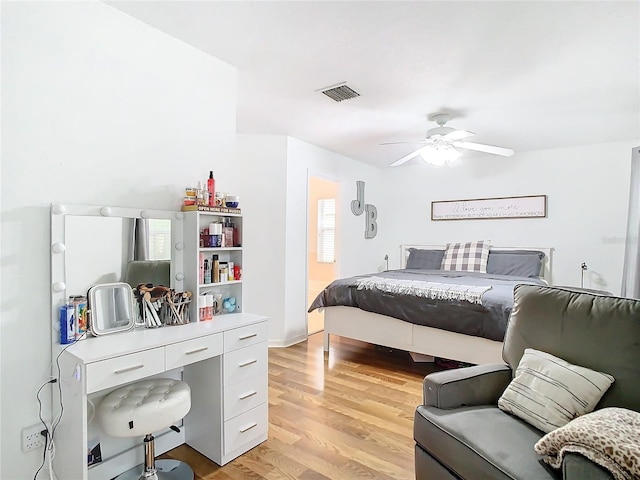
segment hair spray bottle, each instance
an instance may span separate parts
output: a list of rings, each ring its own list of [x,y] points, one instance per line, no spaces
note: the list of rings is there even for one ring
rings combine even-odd
[[[210,206],[214,206],[215,204],[215,182],[212,171],[210,171],[210,173],[209,177],[207,181],[207,189],[209,193],[208,204]]]

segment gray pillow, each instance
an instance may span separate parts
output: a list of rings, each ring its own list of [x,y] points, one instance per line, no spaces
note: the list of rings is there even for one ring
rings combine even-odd
[[[406,266],[407,269],[416,269],[439,270],[444,256],[444,250],[431,250],[410,248]]]
[[[538,251],[516,250],[509,251],[507,250],[490,250],[487,265],[487,273],[494,274],[509,275],[527,277],[540,277],[542,267],[542,263],[545,256],[544,252]]]

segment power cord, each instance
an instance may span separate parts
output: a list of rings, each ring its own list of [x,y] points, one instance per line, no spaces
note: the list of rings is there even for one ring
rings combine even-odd
[[[49,457],[49,474],[50,478],[54,478],[55,476],[52,469],[52,459],[50,455],[51,450],[49,449],[53,447],[53,443],[50,438],[49,429],[42,415],[42,411],[43,407],[41,397],[40,399],[40,394],[46,385],[54,383],[59,383],[58,379],[54,378],[41,385],[37,392],[36,397],[39,405],[38,416],[40,421],[43,425],[44,429],[40,432],[45,438],[45,443],[43,453],[42,463],[34,475],[34,480],[36,480],[38,475],[43,469]]]
[[[46,464],[48,464],[48,475],[50,480],[55,480],[57,478],[53,469],[53,459],[55,455],[55,450],[54,437],[56,429],[61,422],[64,411],[64,407],[63,396],[61,386],[61,369],[59,361],[62,354],[69,347],[86,336],[86,332],[73,342],[66,345],[58,354],[55,361],[56,369],[56,376],[40,386],[36,394],[36,398],[39,405],[38,417],[44,428],[40,433],[45,437],[45,443],[42,462],[35,474],[33,478],[35,480]],[[57,383],[58,388],[60,411],[57,417],[51,423],[51,427],[48,426],[42,415],[43,406],[40,394],[46,385]]]
[[[48,435],[44,435],[45,437],[45,444],[43,454],[42,462],[40,466],[34,475],[33,479],[36,480],[38,475],[43,468],[47,459],[48,445],[48,439],[49,439]],[[48,432],[47,428],[41,432],[42,435],[42,432]]]

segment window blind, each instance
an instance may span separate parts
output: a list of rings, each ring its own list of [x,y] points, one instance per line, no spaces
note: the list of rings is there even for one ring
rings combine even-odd
[[[335,198],[323,199],[318,200],[318,230],[317,261],[320,263],[331,263],[335,262]]]

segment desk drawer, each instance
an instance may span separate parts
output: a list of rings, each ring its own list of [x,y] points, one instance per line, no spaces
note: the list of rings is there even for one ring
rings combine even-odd
[[[221,333],[209,335],[178,343],[165,346],[165,355],[166,369],[169,370],[220,355],[223,353],[223,337]]]
[[[257,407],[224,423],[224,452],[227,454],[247,443],[267,433],[268,429],[268,408],[266,403]]]
[[[253,377],[235,384],[224,387],[224,419],[228,420],[261,404],[267,402],[268,398],[268,378],[266,374],[257,377]]]
[[[267,322],[265,321],[260,323],[238,328],[224,332],[224,348],[225,353],[255,344],[267,340]]]
[[[90,393],[114,386],[123,384],[159,373],[164,372],[165,370],[164,348],[160,347],[127,355],[120,356],[86,365],[86,379],[87,393]]]
[[[224,354],[224,385],[227,386],[255,376],[268,376],[268,351],[266,342],[262,342],[245,348]]]

